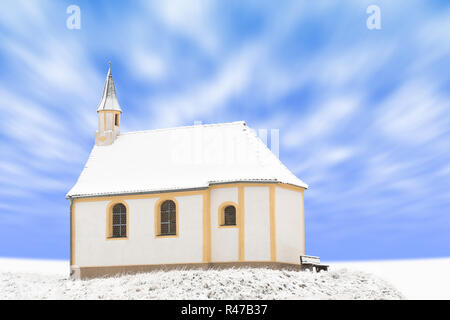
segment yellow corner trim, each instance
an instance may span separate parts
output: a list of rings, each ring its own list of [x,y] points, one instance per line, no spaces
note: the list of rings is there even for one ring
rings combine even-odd
[[[211,258],[211,219],[210,212],[211,208],[210,199],[210,190],[206,190],[203,194],[203,262],[210,262]]]
[[[75,205],[76,201],[75,199],[71,200],[71,245],[71,249],[70,256],[71,262],[70,260],[71,266],[75,265],[75,220]]]
[[[307,254],[305,252],[305,247],[306,249],[305,240],[305,214],[304,197],[304,188],[302,192],[301,191],[302,203],[302,212],[303,224],[302,228],[303,246],[303,255]]]

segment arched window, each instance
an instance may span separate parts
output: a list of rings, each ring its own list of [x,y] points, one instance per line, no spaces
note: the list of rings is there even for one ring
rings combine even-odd
[[[160,234],[163,235],[176,235],[177,230],[176,225],[177,221],[176,220],[176,205],[174,201],[170,200],[166,200],[161,204],[160,211]]]
[[[114,205],[112,215],[112,230],[111,237],[114,238],[120,238],[127,237],[127,214],[125,205],[121,203]]]
[[[235,206],[229,205],[224,208],[224,216],[223,225],[228,226],[235,226],[236,224],[236,210]]]

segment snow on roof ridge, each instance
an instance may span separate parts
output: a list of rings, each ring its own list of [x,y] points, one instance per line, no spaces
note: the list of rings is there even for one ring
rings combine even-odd
[[[246,125],[245,121],[235,121],[233,122],[218,123],[206,124],[200,124],[196,125],[184,126],[165,128],[154,129],[142,130],[127,132],[119,134],[122,135],[126,135],[143,133],[160,132],[176,130],[181,129],[186,129],[200,127],[213,127],[238,125],[242,125],[246,126]]]

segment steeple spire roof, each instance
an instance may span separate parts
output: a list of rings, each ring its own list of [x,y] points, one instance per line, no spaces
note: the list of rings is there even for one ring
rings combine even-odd
[[[116,96],[116,92],[114,82],[111,71],[111,62],[109,62],[109,68],[105,83],[104,89],[103,93],[102,98],[97,108],[97,112],[106,110],[111,111],[117,111],[122,112]]]

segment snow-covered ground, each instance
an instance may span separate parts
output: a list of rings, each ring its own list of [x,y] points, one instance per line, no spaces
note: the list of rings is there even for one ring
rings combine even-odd
[[[257,268],[245,268],[218,270],[185,270],[161,271],[108,278],[79,281],[68,279],[69,264],[65,261],[27,260],[17,259],[0,259],[0,299],[398,299],[402,298],[402,294],[386,282],[372,275],[362,272],[343,270],[317,273]]]
[[[84,281],[68,280],[69,268],[69,261],[0,258],[0,299],[42,299],[46,298],[61,299],[164,299],[168,298],[181,299],[185,298],[238,299],[250,298],[261,299],[300,299],[304,298],[319,299],[394,299],[404,297],[408,299],[450,299],[450,258],[437,259],[345,262],[331,262],[329,273],[318,273],[243,268],[237,269],[200,271],[194,270],[159,272],[103,279],[95,279]]]
[[[410,299],[450,299],[450,258],[444,259],[349,262],[340,262],[330,263],[330,272],[318,273],[248,268],[219,270],[181,270],[162,272],[154,272],[129,276],[81,281],[68,280],[69,263],[65,261],[10,259],[0,259],[0,299],[176,299],[344,299],[397,299],[403,297]]]
[[[318,273],[268,269],[262,268],[240,268],[219,270],[215,269],[205,270],[182,270],[158,271],[133,275],[94,279],[81,281],[68,279],[67,275],[61,274],[62,266],[52,262],[54,270],[59,272],[54,274],[15,272],[0,272],[0,299],[7,299],[399,299],[403,296],[386,282],[367,273],[342,270]]]
[[[5,273],[33,273],[47,275],[57,275],[64,276],[70,274],[70,264],[68,260],[49,260],[27,259],[4,258],[0,258],[0,274]]]
[[[354,270],[363,271],[377,276],[384,279],[393,285],[408,299],[450,299],[450,258],[442,258],[438,259],[422,259],[400,260],[376,261],[346,262],[330,262],[331,270],[335,270],[345,268],[349,270]]]

